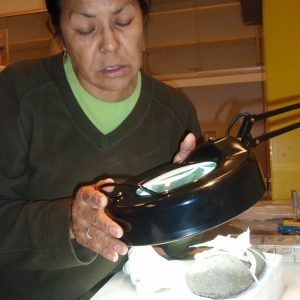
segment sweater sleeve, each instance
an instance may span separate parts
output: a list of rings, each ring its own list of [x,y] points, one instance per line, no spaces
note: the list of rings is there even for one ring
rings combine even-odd
[[[67,268],[80,265],[88,264],[96,258],[96,254],[86,249],[83,261],[78,257],[70,240],[69,235],[71,198],[53,199],[26,199],[26,185],[32,172],[28,163],[28,158],[30,154],[30,131],[27,123],[25,129],[20,112],[21,102],[17,84],[15,84],[15,78],[11,69],[7,67],[0,75],[0,224],[0,267],[15,268],[22,270],[29,269],[35,270],[44,269],[54,269]]]

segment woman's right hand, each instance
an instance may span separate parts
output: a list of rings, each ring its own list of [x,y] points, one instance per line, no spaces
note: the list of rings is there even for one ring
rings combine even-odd
[[[116,262],[119,255],[124,255],[127,253],[128,249],[127,245],[119,239],[123,236],[123,231],[122,227],[112,220],[104,211],[108,201],[106,196],[98,190],[99,187],[104,184],[113,182],[112,178],[111,179],[101,180],[94,186],[85,186],[80,188],[77,193],[73,202],[71,213],[71,228],[70,232],[71,238],[75,238],[78,243],[101,255],[112,262]],[[112,188],[106,187],[107,191]]]

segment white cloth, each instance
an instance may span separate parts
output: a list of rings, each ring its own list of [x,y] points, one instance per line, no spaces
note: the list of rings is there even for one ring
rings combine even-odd
[[[187,269],[187,265],[183,261],[177,260],[168,260],[161,256],[150,246],[136,246],[131,248],[128,253],[128,259],[123,268],[123,272],[128,275],[138,295],[149,295],[163,289],[175,289],[185,285],[185,278]],[[249,270],[255,280],[257,281],[255,274],[256,266],[256,262],[252,253],[247,250],[251,247],[250,240],[250,232],[247,230],[237,237],[233,238],[229,236],[218,236],[213,240],[203,243],[191,246],[191,248],[206,247],[210,247],[211,249],[196,254],[194,257],[196,261],[200,261],[206,257],[207,257],[221,253],[232,255],[242,260],[249,262],[251,266]]]
[[[123,268],[123,272],[128,275],[129,275],[132,283],[136,287],[136,292],[140,295],[148,295],[162,289],[168,289],[175,288],[182,285],[185,281],[186,266],[182,261],[174,260],[168,260],[161,256],[150,246],[137,246],[130,248],[128,255],[129,259],[125,264]]]
[[[227,236],[223,236],[219,235],[214,239],[210,241],[190,246],[192,248],[206,247],[210,247],[212,249],[198,253],[194,255],[195,260],[199,262],[206,257],[216,255],[221,253],[230,255],[235,257],[243,261],[250,263],[250,267],[249,271],[256,282],[259,282],[255,275],[256,269],[256,260],[253,254],[249,249],[251,247],[250,238],[250,232],[249,227],[247,230],[239,235],[235,238],[233,238],[229,235]],[[257,252],[256,253],[261,256],[264,261],[266,259]]]

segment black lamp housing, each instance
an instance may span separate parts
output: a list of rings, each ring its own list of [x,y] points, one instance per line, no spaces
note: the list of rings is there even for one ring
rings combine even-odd
[[[250,133],[253,123],[260,120],[300,108],[300,103],[257,115],[245,113],[238,115],[232,120],[228,130],[228,137],[208,141],[198,146],[194,152],[181,164],[169,163],[153,169],[129,180],[123,184],[115,184],[114,193],[106,193],[102,186],[101,191],[107,195],[110,200],[106,210],[111,217],[124,228],[123,240],[130,246],[153,245],[162,244],[199,234],[222,224],[237,216],[252,206],[263,197],[266,190],[264,178],[258,161],[250,148],[256,146],[260,143],[276,136],[300,127],[300,122],[266,134],[253,138]],[[244,118],[237,137],[230,137],[230,130],[240,117]]]
[[[227,137],[214,141],[209,141],[199,146],[188,159],[181,164],[167,164],[146,172],[139,176],[131,179],[123,186],[116,186],[115,197],[107,207],[107,213],[124,228],[123,240],[129,245],[135,246],[144,245],[153,245],[165,243],[203,232],[230,220],[255,204],[264,194],[266,190],[264,179],[259,165],[254,155],[249,149],[236,139],[232,137]],[[180,174],[181,170],[188,166],[195,166],[202,162],[214,163],[215,167],[211,172],[201,177],[169,190],[157,193],[146,189],[144,195],[140,195],[143,188],[148,183],[161,175],[176,171]],[[120,191],[126,186],[126,193]]]

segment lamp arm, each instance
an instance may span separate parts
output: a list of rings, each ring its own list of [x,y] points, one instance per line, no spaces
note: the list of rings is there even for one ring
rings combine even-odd
[[[270,139],[277,136],[293,130],[300,128],[300,122],[297,122],[297,123],[275,130],[257,137],[253,138],[247,140],[246,145],[247,146],[254,148],[255,147],[261,143]]]
[[[262,142],[266,141],[274,137],[285,133],[291,131],[300,127],[300,122],[296,123],[268,133],[262,135],[255,138],[252,137],[250,133],[253,125],[256,121],[264,120],[270,117],[282,114],[286,112],[300,108],[300,102],[295,104],[284,107],[266,112],[259,114],[253,114],[253,115],[246,113],[239,115],[238,118],[243,117],[242,123],[237,135],[237,138],[247,146],[251,147],[255,147]],[[237,121],[237,117],[231,123],[230,127]]]
[[[287,106],[277,109],[269,111],[259,114],[253,115],[253,118],[257,121],[281,114],[292,110],[299,109],[300,107],[300,102],[295,104]]]

